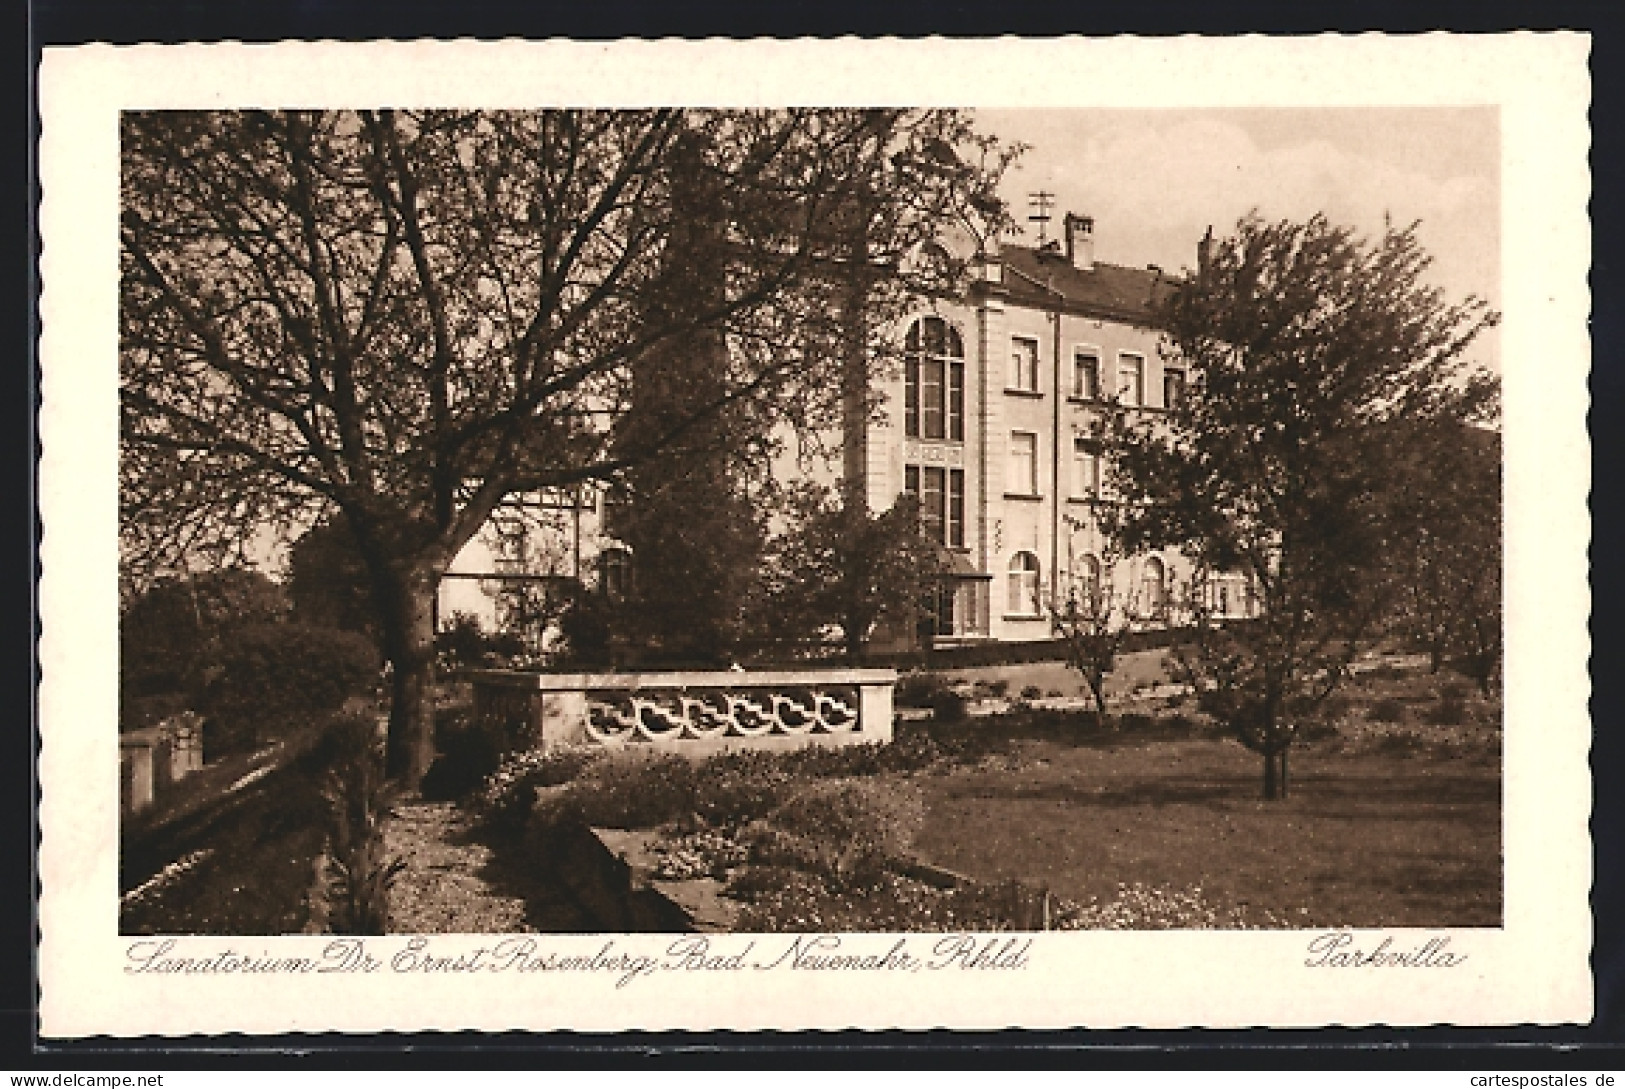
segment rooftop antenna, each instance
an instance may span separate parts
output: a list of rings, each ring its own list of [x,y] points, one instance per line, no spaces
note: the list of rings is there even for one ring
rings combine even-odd
[[[1047,224],[1052,217],[1050,213],[1055,201],[1055,193],[1041,190],[1028,195],[1028,204],[1033,210],[1027,217],[1029,221],[1038,223],[1038,245],[1043,246],[1047,240]]]

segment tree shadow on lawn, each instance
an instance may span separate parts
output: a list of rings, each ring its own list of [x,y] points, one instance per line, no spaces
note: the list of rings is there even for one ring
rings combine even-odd
[[[1292,776],[1290,797],[1281,805],[1281,811],[1337,821],[1404,820],[1483,822],[1491,810],[1498,814],[1502,787],[1498,776],[1421,774],[1403,777],[1342,774],[1336,771],[1315,770]],[[1203,773],[1194,775],[1164,775],[1125,782],[1096,783],[1057,780],[969,781],[948,785],[946,795],[951,798],[976,798],[1059,803],[1096,808],[1126,808],[1192,805],[1226,808],[1262,804],[1260,776]]]

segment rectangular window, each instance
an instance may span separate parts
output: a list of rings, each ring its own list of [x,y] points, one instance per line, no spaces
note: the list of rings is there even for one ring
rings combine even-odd
[[[1076,438],[1074,445],[1074,497],[1086,499],[1096,498],[1099,493],[1100,481],[1100,463],[1098,447],[1094,441],[1086,438]]]
[[[925,466],[905,466],[904,494],[918,502],[921,534],[931,540],[954,547],[965,547],[965,475],[963,470]]]
[[[921,436],[928,439],[942,439],[944,435],[945,402],[944,397],[944,362],[939,359],[927,359],[922,363],[921,406]]]
[[[1100,378],[1099,356],[1094,351],[1077,351],[1074,360],[1074,373],[1073,396],[1079,399],[1090,400],[1099,400]]]
[[[1165,368],[1163,386],[1163,403],[1165,408],[1170,409],[1176,408],[1183,402],[1185,390],[1186,374],[1184,370],[1179,368]]]
[[[1013,338],[1012,347],[1012,365],[1010,379],[1012,389],[1033,392],[1038,391],[1038,342],[1032,338]]]
[[[920,377],[921,363],[918,357],[910,355],[905,362],[905,435],[911,438],[918,437],[920,429]]]
[[[1118,396],[1121,403],[1136,406],[1144,404],[1143,367],[1143,357],[1128,353],[1120,353],[1118,359]]]
[[[955,441],[964,441],[964,363],[959,361],[948,361],[948,401],[947,405],[948,425],[948,439]]]
[[[1037,435],[1032,432],[1011,432],[1008,485],[1009,491],[1016,495],[1030,496],[1038,494]]]
[[[924,467],[922,477],[921,510],[922,532],[930,541],[939,542],[944,541],[946,486],[946,470],[941,467]]]

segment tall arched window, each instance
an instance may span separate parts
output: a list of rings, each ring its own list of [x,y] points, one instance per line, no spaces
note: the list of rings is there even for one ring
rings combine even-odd
[[[1023,551],[1015,554],[1011,560],[1008,573],[1008,593],[1007,610],[1009,614],[1024,616],[1037,614],[1039,610],[1039,599],[1038,594],[1040,570],[1038,559],[1032,552]]]
[[[1141,603],[1144,613],[1149,616],[1159,616],[1164,613],[1166,606],[1166,569],[1164,563],[1156,556],[1147,557],[1142,568],[1141,591]]]
[[[905,433],[906,437],[956,441],[964,440],[964,349],[961,334],[940,317],[928,316],[915,321],[908,331],[905,347]]]

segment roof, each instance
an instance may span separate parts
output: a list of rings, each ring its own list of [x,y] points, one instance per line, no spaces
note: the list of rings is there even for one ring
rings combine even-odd
[[[940,552],[940,558],[943,563],[941,574],[948,579],[968,579],[991,580],[992,576],[979,570],[966,554],[958,550],[943,547]]]
[[[1004,268],[1003,285],[1011,301],[1039,308],[1053,307],[1059,295],[1063,310],[1144,324],[1150,321],[1153,301],[1162,301],[1178,283],[1161,271],[1096,262],[1088,271],[1074,267],[1061,252],[1042,252],[1033,248],[1007,245],[1002,247],[1000,255]]]

